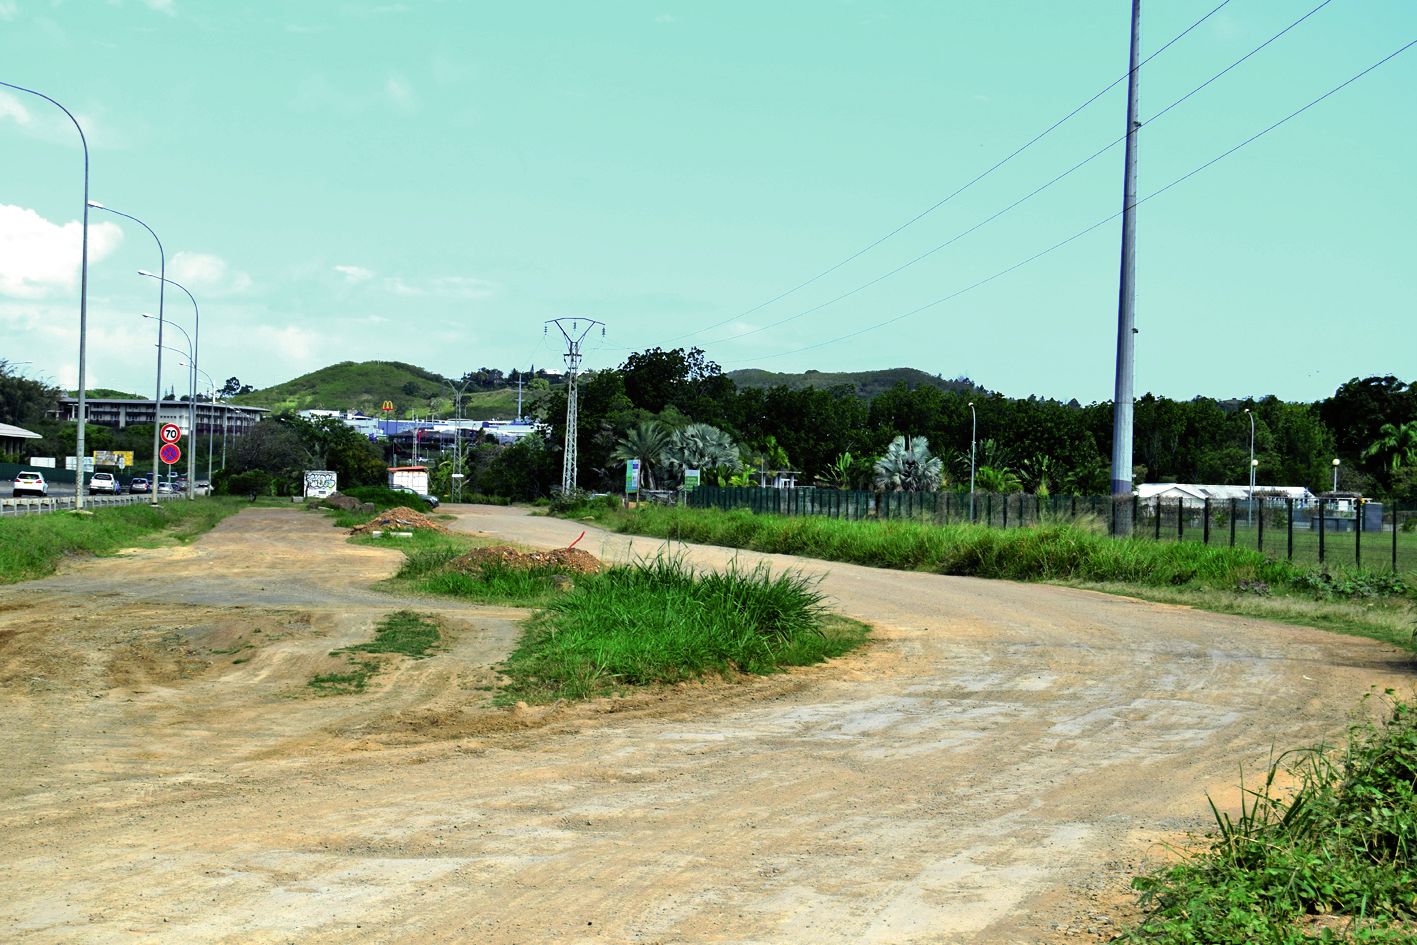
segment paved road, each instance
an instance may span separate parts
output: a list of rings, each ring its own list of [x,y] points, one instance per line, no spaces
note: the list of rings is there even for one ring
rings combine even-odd
[[[303,681],[340,664],[332,651],[367,638],[373,618],[409,602],[368,590],[399,563],[398,552],[347,545],[322,517],[287,509],[252,509],[228,521],[191,548],[145,550],[0,592],[0,717],[0,754],[20,762],[0,772],[0,921],[20,943],[622,943],[988,943],[1094,941],[1108,937],[1133,866],[1205,819],[1205,790],[1231,803],[1240,763],[1259,767],[1271,751],[1336,735],[1370,685],[1410,689],[1417,676],[1408,655],[1370,641],[1073,590],[887,571],[749,553],[738,557],[820,574],[839,608],[876,626],[868,649],[827,665],[744,682],[696,685],[547,710],[491,708],[485,690],[515,637],[508,612],[433,600],[413,603],[450,621],[448,651],[431,659],[393,664],[364,695],[313,700]],[[570,543],[583,527],[504,508],[456,508],[457,528],[546,548]],[[659,543],[590,531],[578,546],[612,559],[655,553]],[[715,547],[675,546],[697,564],[722,565],[737,553]]]

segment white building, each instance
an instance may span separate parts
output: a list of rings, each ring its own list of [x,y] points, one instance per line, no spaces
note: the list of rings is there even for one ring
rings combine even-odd
[[[1233,499],[1240,501],[1248,500],[1251,495],[1249,485],[1225,485],[1166,483],[1144,483],[1137,486],[1136,494],[1142,502],[1152,502],[1159,498],[1165,502],[1182,501],[1185,507],[1203,507],[1208,498],[1212,504],[1225,503]],[[1286,486],[1256,485],[1253,494],[1255,499],[1271,501],[1293,499],[1296,508],[1307,508],[1318,498],[1304,486]]]

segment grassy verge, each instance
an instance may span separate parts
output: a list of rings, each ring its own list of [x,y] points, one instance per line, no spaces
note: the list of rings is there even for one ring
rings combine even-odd
[[[364,658],[370,655],[396,654],[418,659],[429,657],[442,641],[438,623],[425,615],[405,610],[390,614],[377,626],[373,640],[333,651],[331,655],[345,655],[349,664],[344,672],[316,675],[306,684],[319,695],[339,695],[363,692],[367,687],[369,681],[382,667],[381,660]]]
[[[795,574],[772,574],[765,568],[698,573],[677,559],[661,558],[578,578],[573,589],[548,602],[502,670],[511,678],[500,698],[537,702],[598,696],[626,686],[675,682],[708,675],[763,674],[840,655],[864,641],[865,626],[825,613],[815,582]]]
[[[1412,578],[1343,568],[1323,573],[1249,549],[1209,546],[1193,542],[1158,542],[1148,539],[1114,539],[1087,523],[1062,523],[1007,530],[965,525],[946,526],[901,520],[859,521],[755,514],[749,511],[647,507],[632,512],[595,508],[588,517],[618,532],[904,570],[1070,584],[1217,611],[1282,620],[1379,639],[1416,650]]]
[[[1410,943],[1417,941],[1417,707],[1395,701],[1384,724],[1355,727],[1344,751],[1313,749],[1289,754],[1256,789],[1241,786],[1242,808],[1237,820],[1212,805],[1218,829],[1205,848],[1178,863],[1134,881],[1150,914],[1143,923],[1125,936],[1126,941],[1159,945],[1252,945],[1296,945],[1315,942]],[[1275,782],[1282,769],[1298,786],[1286,795],[1277,797]]]
[[[213,527],[224,518],[249,505],[246,500],[227,497],[167,501],[158,506],[142,505],[101,508],[82,514],[59,512],[0,519],[0,583],[15,583],[52,574],[64,558],[82,555],[108,555],[125,548],[150,546],[166,541],[187,542]]]

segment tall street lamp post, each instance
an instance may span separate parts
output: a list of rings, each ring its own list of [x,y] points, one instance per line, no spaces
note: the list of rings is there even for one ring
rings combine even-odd
[[[213,447],[215,434],[214,423],[215,417],[216,395],[217,389],[214,381],[208,373],[197,368],[193,369],[206,379],[209,385],[210,395],[211,418],[209,423],[207,481],[210,494],[213,465]]]
[[[56,106],[70,119],[79,135],[84,155],[83,209],[82,217],[79,345],[77,373],[76,476],[78,484],[75,494],[75,510],[83,509],[84,504],[83,473],[83,458],[86,446],[86,328],[87,274],[89,223],[89,176],[90,164],[87,143],[82,127],[72,113],[60,103],[42,92],[0,80],[0,86],[36,96]]]
[[[161,424],[158,418],[161,399],[163,336],[164,332],[164,311],[165,279],[159,283],[159,297],[157,359],[154,402],[154,412],[152,474],[154,484],[158,478],[159,451],[160,447],[159,432]],[[88,206],[95,209],[100,209],[137,223],[145,229],[154,239],[160,253],[160,271],[165,274],[165,251],[160,239],[152,228],[140,219],[130,214],[109,207],[99,202],[90,200]],[[152,504],[158,503],[155,490],[152,494]]]
[[[195,429],[195,372],[190,369],[190,363],[193,359],[193,341],[191,336],[179,325],[175,323],[171,326],[181,332],[188,346],[187,352],[168,346],[159,346],[180,355],[185,353],[189,359],[188,365],[189,394],[188,398],[189,408],[189,426],[192,442],[189,442],[187,450],[189,460],[188,485],[188,498],[194,498],[193,478],[194,468],[192,460],[196,438]],[[142,317],[150,319],[154,316],[144,313]]]
[[[1339,458],[1334,458],[1332,462],[1333,480],[1332,491],[1337,494],[1339,482],[1339,472],[1341,463]]]
[[[1249,408],[1245,408],[1244,412],[1248,416],[1250,424],[1250,434],[1249,451],[1250,455],[1249,470],[1248,524],[1253,527],[1254,522],[1254,496],[1257,462],[1254,456],[1255,423],[1254,416]]]
[[[971,430],[970,471],[970,518],[971,524],[975,519],[975,451],[977,435],[977,417],[974,402],[969,402],[972,423]]]
[[[154,274],[145,270],[139,270],[140,275],[158,279],[163,283],[173,285],[185,293],[194,306],[194,333],[189,339],[192,345],[191,368],[189,372],[191,376],[190,388],[195,390],[195,374],[199,364],[200,314],[198,303],[187,288],[174,280],[168,279],[163,274]],[[188,479],[188,498],[195,498],[195,457],[189,450]],[[193,440],[197,437],[195,403],[191,402],[189,416],[189,424]]]

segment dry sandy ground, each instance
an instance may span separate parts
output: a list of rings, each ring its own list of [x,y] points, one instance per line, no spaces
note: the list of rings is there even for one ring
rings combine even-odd
[[[83,563],[54,578],[0,589],[0,938],[13,943],[693,943],[997,943],[1107,940],[1128,909],[1125,885],[1135,865],[1164,855],[1159,844],[1204,826],[1205,790],[1232,802],[1240,763],[1260,767],[1271,751],[1338,735],[1369,686],[1410,689],[1417,674],[1409,657],[1375,642],[1064,589],[911,574],[746,553],[819,575],[840,609],[875,626],[871,647],[825,666],[737,684],[714,683],[548,710],[495,710],[488,703],[496,665],[514,642],[520,612],[418,599],[414,609],[439,614],[450,634],[446,651],[426,661],[391,660],[366,694],[315,699],[303,683],[340,665],[330,650],[369,638],[376,619],[409,603],[369,589],[398,566],[398,552],[349,545],[321,518],[295,510],[253,509],[227,521],[194,545]],[[569,544],[582,527],[501,508],[460,509],[457,527],[545,547]],[[659,543],[591,533],[578,546],[612,559],[655,552]],[[678,545],[695,562],[721,565],[736,552]]]

